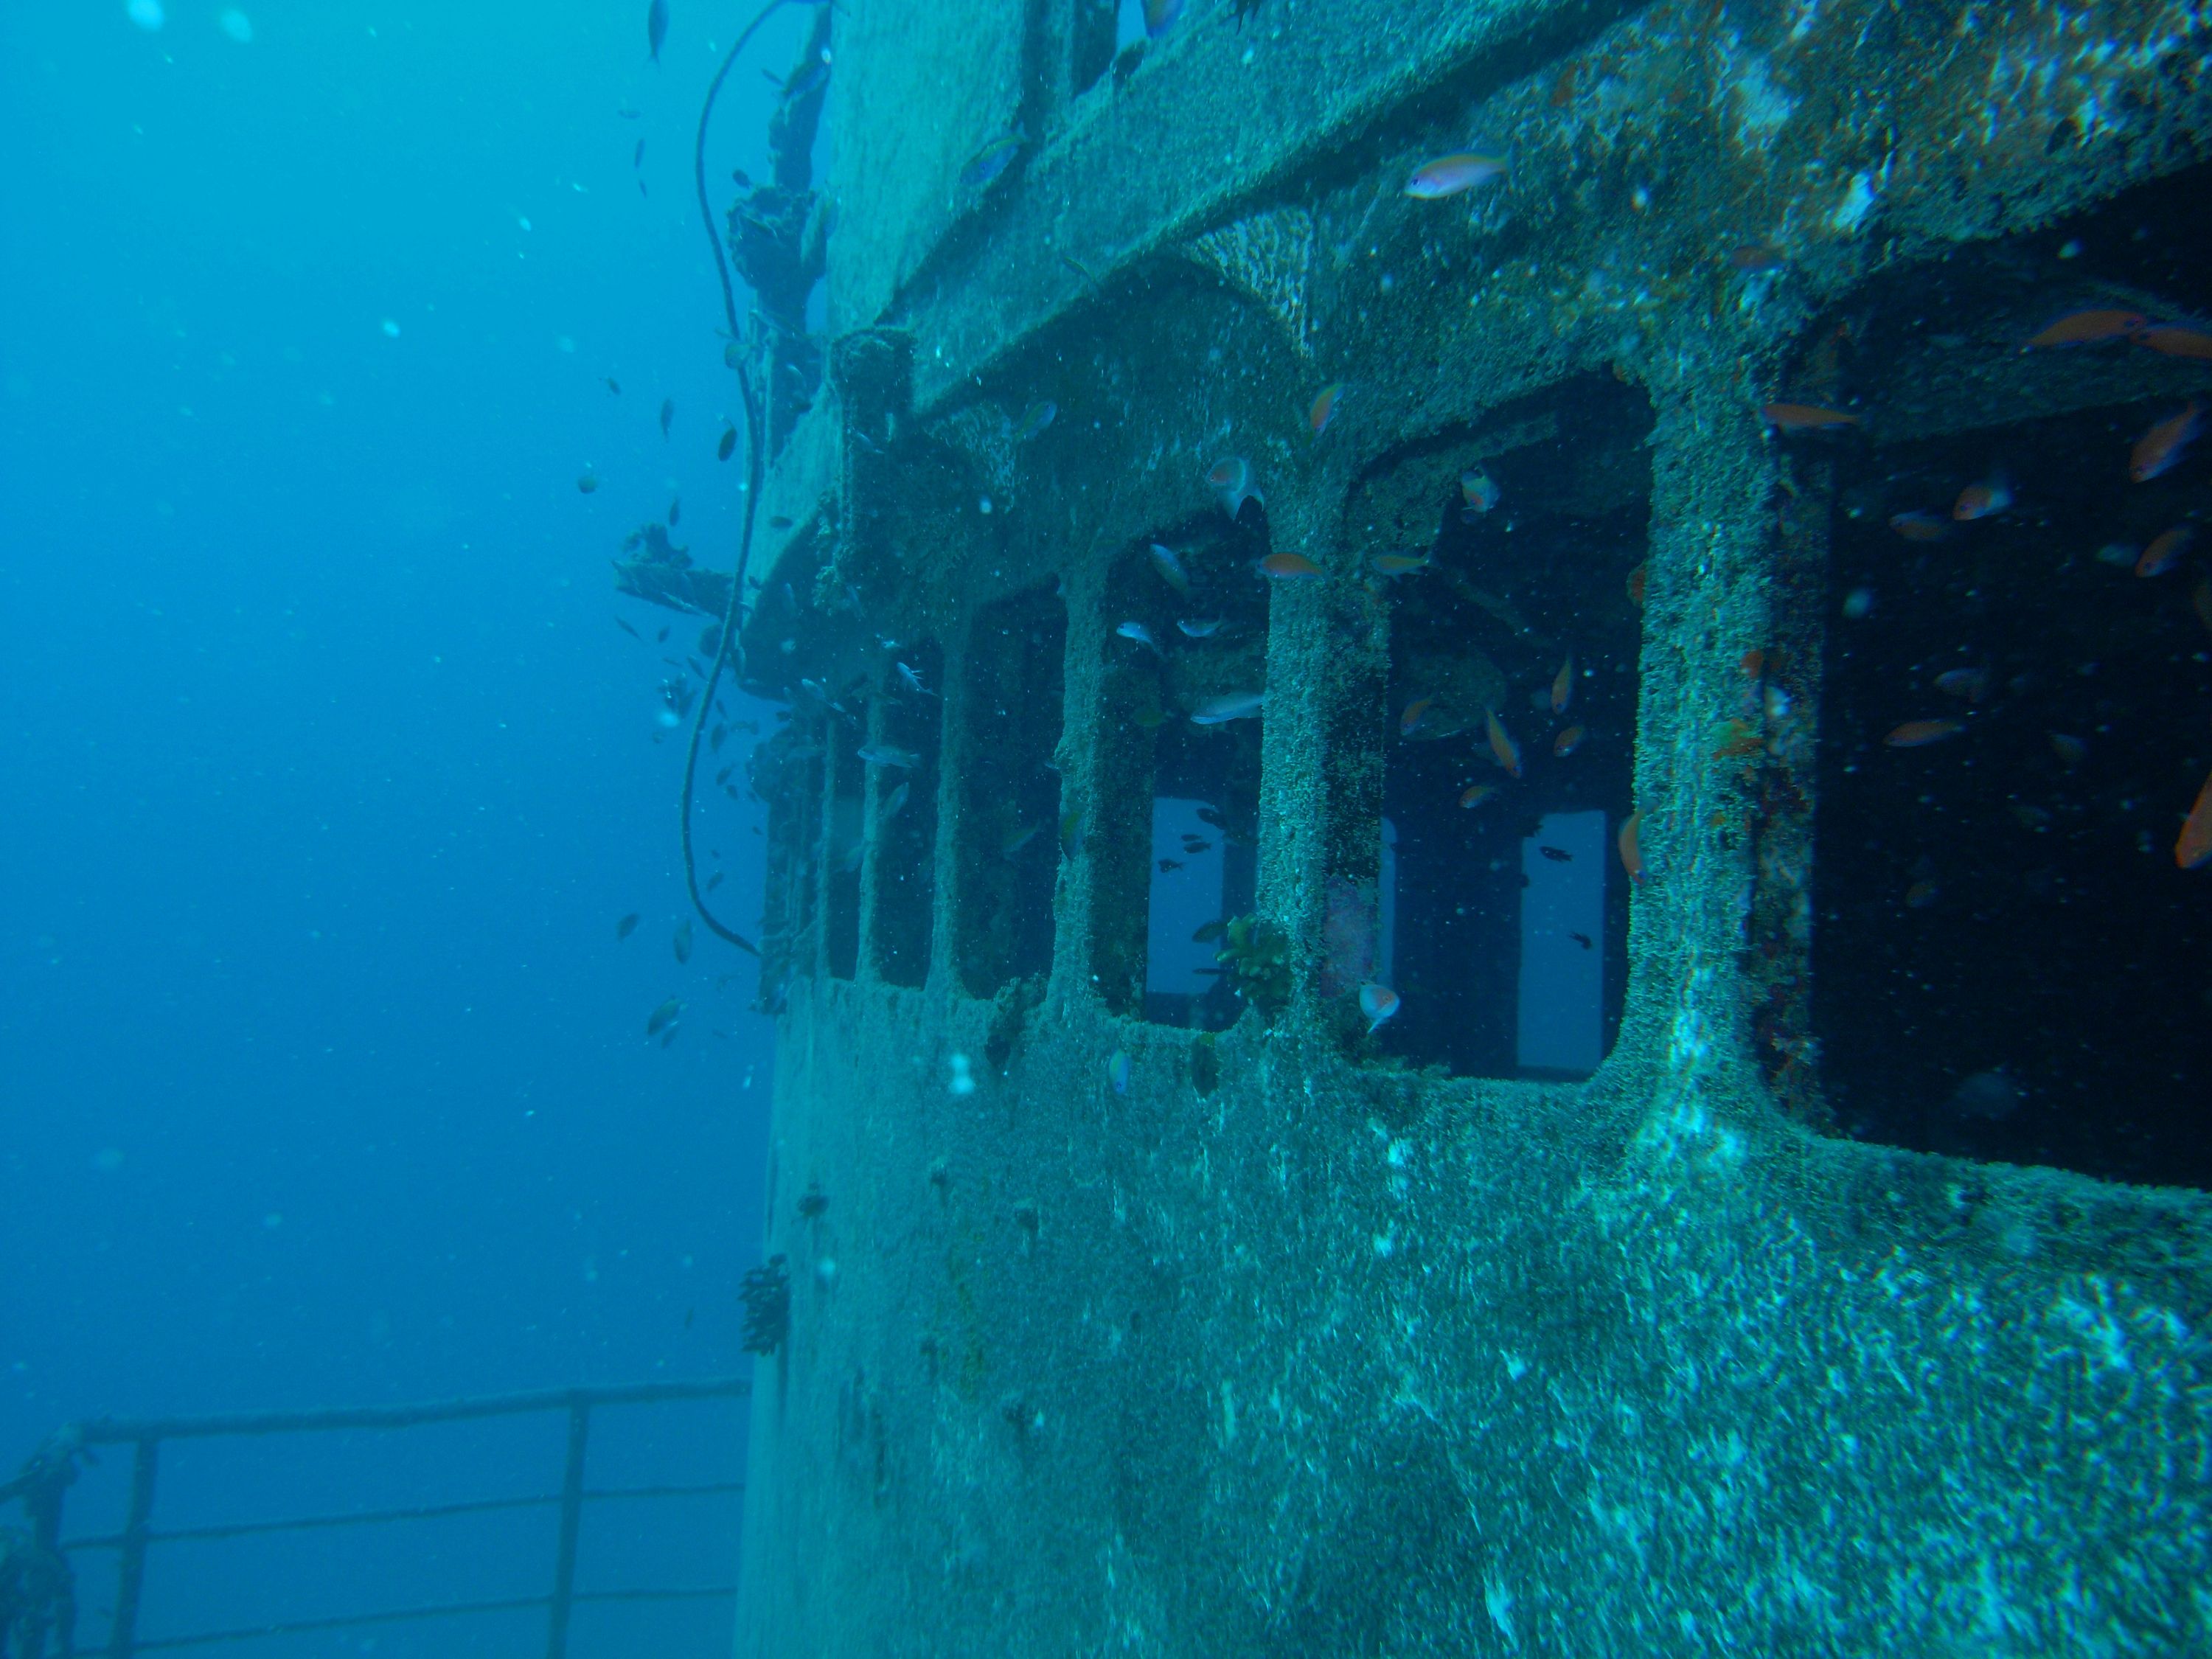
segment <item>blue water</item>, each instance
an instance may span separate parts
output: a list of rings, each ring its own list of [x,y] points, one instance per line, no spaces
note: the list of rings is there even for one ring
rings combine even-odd
[[[209,0],[167,0],[160,30],[137,26],[120,0],[0,8],[0,131],[9,158],[0,257],[0,1475],[58,1423],[86,1417],[359,1402],[741,1370],[736,1282],[757,1254],[770,1040],[748,961],[705,935],[685,968],[669,945],[684,908],[673,806],[683,747],[655,725],[659,616],[612,595],[607,563],[624,533],[683,495],[682,541],[708,565],[732,562],[742,466],[713,453],[736,388],[720,358],[719,292],[690,193],[690,131],[705,85],[742,14],[679,4],[658,67],[645,54],[645,6],[477,0],[246,3],[250,40]],[[761,165],[769,87],[750,66],[787,68],[806,16],[794,7],[767,32],[718,113],[714,172]],[[718,798],[701,831],[731,873],[715,897],[743,928],[758,917],[758,815]],[[503,1477],[519,1454],[491,1431],[453,1437],[428,1475]],[[670,994],[693,1005],[673,1048],[643,1040],[646,1015]],[[201,1498],[235,1480],[293,1481],[209,1464]],[[212,1602],[234,1586],[218,1563],[191,1586]],[[542,1460],[509,1489],[545,1487]]]

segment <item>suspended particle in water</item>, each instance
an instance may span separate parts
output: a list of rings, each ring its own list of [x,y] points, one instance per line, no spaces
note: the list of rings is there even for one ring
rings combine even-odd
[[[165,10],[160,0],[129,0],[125,13],[134,24],[149,32],[161,30],[166,21]]]
[[[252,21],[244,12],[235,8],[228,8],[218,15],[218,25],[226,35],[239,45],[251,44],[254,38],[254,30]]]
[[[1853,589],[1844,599],[1842,605],[1842,614],[1845,619],[1855,621],[1864,620],[1872,614],[1875,604],[1874,594],[1870,589],[1863,586]]]

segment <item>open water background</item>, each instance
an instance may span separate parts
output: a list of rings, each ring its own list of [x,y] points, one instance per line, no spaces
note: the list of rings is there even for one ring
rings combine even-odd
[[[688,968],[675,962],[677,733],[656,742],[657,618],[612,597],[607,562],[625,532],[684,497],[679,540],[726,568],[735,544],[739,468],[713,453],[735,386],[720,361],[719,296],[690,188],[690,131],[708,78],[742,14],[680,4],[659,67],[647,60],[644,3],[276,0],[245,5],[250,42],[204,0],[168,0],[159,31],[92,0],[0,10],[0,1472],[60,1422],[92,1416],[366,1402],[740,1370],[737,1282],[757,1254],[770,1048],[746,961],[704,935]],[[161,1517],[401,1500],[430,1487],[544,1491],[556,1475],[557,1426],[532,1440],[456,1433],[412,1462],[352,1447],[381,1489],[246,1458],[174,1476]],[[717,118],[716,171],[760,164],[770,89],[755,68],[787,69],[806,14],[791,8],[736,74]],[[149,1587],[148,1630],[252,1612],[270,1566],[216,1559]],[[733,871],[717,896],[742,928],[758,917],[757,818],[720,799],[702,838]],[[538,1532],[442,1540],[447,1562],[541,1580],[550,1550]],[[359,1586],[375,1545],[343,1560],[300,1559],[282,1573],[287,1606]],[[651,1452],[694,1479],[739,1468],[741,1448],[708,1425]],[[672,1048],[643,1040],[646,1014],[672,994],[693,1005]],[[414,1652],[404,1631],[300,1650]],[[506,1651],[488,1627],[434,1650]],[[107,1589],[85,1565],[88,1630]]]

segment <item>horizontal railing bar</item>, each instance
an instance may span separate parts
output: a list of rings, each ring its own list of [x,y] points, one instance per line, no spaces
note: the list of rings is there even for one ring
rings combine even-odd
[[[748,1379],[728,1377],[606,1387],[536,1390],[493,1396],[376,1407],[348,1407],[234,1413],[170,1419],[98,1419],[76,1426],[83,1444],[120,1443],[148,1440],[360,1429],[388,1429],[527,1413],[735,1397],[750,1393]]]
[[[501,1601],[445,1604],[362,1614],[280,1621],[220,1632],[169,1637],[135,1638],[134,1650],[141,1652],[197,1646],[264,1637],[299,1635],[363,1626],[490,1613],[532,1611],[545,1608],[550,1597],[540,1595]]]
[[[583,1495],[586,1501],[718,1496],[741,1493],[746,1489],[742,1480],[716,1483],[586,1490]]]
[[[551,1496],[477,1500],[441,1505],[179,1528],[150,1530],[145,1534],[148,1543],[216,1540],[295,1530],[307,1530],[402,1521],[434,1519],[476,1513],[550,1505],[559,1501]],[[122,1540],[119,1535],[65,1540],[64,1549],[118,1547]]]
[[[501,1613],[536,1611],[548,1607],[551,1598],[543,1595],[510,1600],[447,1604],[310,1620],[286,1620],[216,1632],[137,1639],[134,1645],[137,1651],[166,1650],[260,1638],[301,1635],[365,1626]],[[735,1596],[735,1585],[692,1588],[615,1589],[575,1593],[574,1601],[604,1603],[712,1600]]]
[[[147,1542],[209,1541],[290,1531],[433,1519],[523,1508],[551,1506],[560,1502],[557,1494],[458,1502],[450,1504],[337,1514],[183,1528],[149,1530],[145,1535]],[[732,1495],[744,1491],[743,1481],[586,1490],[584,1500],[648,1499]],[[125,1540],[120,1534],[64,1540],[61,1547],[65,1551],[119,1547]]]

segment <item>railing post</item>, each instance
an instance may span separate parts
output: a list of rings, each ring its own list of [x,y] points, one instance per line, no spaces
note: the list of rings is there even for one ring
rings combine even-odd
[[[574,1589],[574,1571],[583,1499],[585,1466],[590,1415],[589,1403],[579,1401],[570,1405],[566,1461],[562,1495],[555,1580],[550,1607],[546,1659],[565,1659]]]
[[[151,1509],[154,1501],[159,1439],[149,1436],[137,1439],[128,1511],[123,1531],[118,1564],[117,1597],[108,1644],[109,1659],[131,1659],[135,1650],[135,1628],[142,1592]]]

